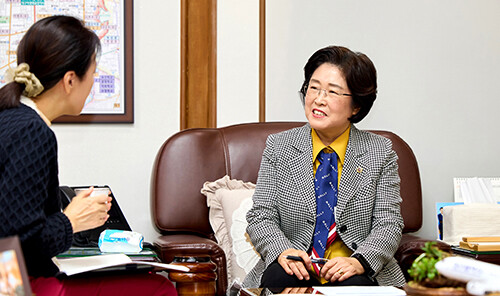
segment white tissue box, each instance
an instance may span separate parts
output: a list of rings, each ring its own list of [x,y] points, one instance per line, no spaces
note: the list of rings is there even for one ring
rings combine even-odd
[[[443,241],[452,245],[458,245],[463,237],[474,236],[474,237],[483,236],[500,236],[500,204],[467,204],[465,205],[447,206],[443,208]]]

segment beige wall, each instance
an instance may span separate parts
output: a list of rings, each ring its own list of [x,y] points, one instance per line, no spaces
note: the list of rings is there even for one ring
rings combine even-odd
[[[53,128],[58,138],[59,148],[60,182],[64,185],[108,184],[112,189],[132,229],[144,234],[147,241],[152,241],[157,235],[150,218],[150,180],[154,158],[163,141],[179,130],[180,86],[180,0],[135,0],[134,5],[134,93],[135,119],[134,124],[101,124],[81,125],[71,124],[63,125],[54,123]],[[244,1],[218,0],[218,49],[217,66],[218,96],[217,125],[222,126],[243,122],[258,121],[258,0]]]
[[[259,0],[236,1],[232,0],[218,0],[217,14],[218,12],[217,28],[218,32],[217,43],[217,126],[224,126],[237,123],[258,121],[259,103],[258,99],[259,95]]]
[[[127,219],[133,230],[143,233],[149,242],[156,236],[150,217],[149,190],[151,172],[156,153],[165,139],[179,130],[180,54],[180,1],[142,0],[134,2],[134,50],[135,124],[53,125],[58,139],[59,147],[60,183],[67,185],[107,184],[111,187]]]
[[[498,87],[500,83],[500,17],[500,0],[477,0],[407,1],[381,0],[331,1],[272,0],[267,2],[267,120],[305,120],[297,94],[303,80],[303,67],[306,61],[315,50],[331,44],[344,45],[354,50],[366,53],[374,62],[378,71],[379,94],[372,111],[359,127],[369,129],[385,129],[395,132],[408,142],[413,149],[419,163],[424,197],[424,224],[420,234],[429,238],[435,238],[437,233],[435,203],[453,201],[453,177],[479,177],[500,176],[500,158],[498,154],[500,127],[500,95]],[[283,106],[290,106],[287,111],[283,111]]]
[[[424,197],[424,227],[419,233],[429,238],[435,237],[435,202],[453,200],[452,177],[457,176],[500,176],[500,160],[496,155],[500,142],[496,137],[500,132],[500,117],[496,115],[500,107],[498,85],[500,81],[500,41],[498,37],[500,1],[494,0],[393,1],[270,0],[267,4],[267,119],[271,121],[284,120],[305,120],[297,94],[302,81],[302,69],[306,60],[316,49],[331,44],[339,44],[367,53],[377,66],[379,79],[379,96],[370,115],[360,124],[360,128],[392,130],[404,138],[412,147],[420,164]],[[149,206],[149,189],[152,166],[156,153],[163,141],[179,129],[180,1],[136,0],[134,4],[135,104],[135,124],[53,125],[59,141],[60,181],[66,185],[110,184],[133,230],[143,233],[150,242],[156,235],[151,222]],[[218,0],[218,111],[218,126],[258,120],[258,0],[244,1]]]

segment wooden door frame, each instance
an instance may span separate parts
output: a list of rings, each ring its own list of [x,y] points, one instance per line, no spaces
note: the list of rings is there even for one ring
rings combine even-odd
[[[180,130],[199,127],[214,128],[217,124],[217,41],[217,0],[181,0],[181,41],[180,116]],[[266,89],[266,51],[265,4],[266,0],[259,0],[259,96],[258,100],[259,104],[258,121],[266,122],[266,99],[265,95]]]
[[[211,128],[216,127],[216,123],[217,99],[216,101],[217,78],[217,0],[181,0],[181,76],[180,81],[181,85],[180,90],[180,129],[195,128],[201,127],[206,128]]]
[[[259,122],[265,122],[266,120],[266,85],[266,74],[265,76],[266,68],[266,21],[266,10],[265,4],[266,0],[259,0]]]

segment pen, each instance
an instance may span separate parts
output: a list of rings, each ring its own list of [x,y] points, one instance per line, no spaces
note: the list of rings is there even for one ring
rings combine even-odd
[[[328,260],[329,259],[321,258],[311,258],[311,262],[313,263],[320,264],[325,264]],[[286,259],[287,259],[291,260],[304,262],[302,258],[298,256],[288,255],[287,254]]]

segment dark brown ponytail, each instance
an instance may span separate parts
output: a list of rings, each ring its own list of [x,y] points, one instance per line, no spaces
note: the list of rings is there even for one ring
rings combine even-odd
[[[20,84],[13,81],[7,84],[3,87],[0,90],[0,111],[4,110],[5,109],[13,108],[19,106],[20,102],[20,98],[25,86],[24,84]]]

